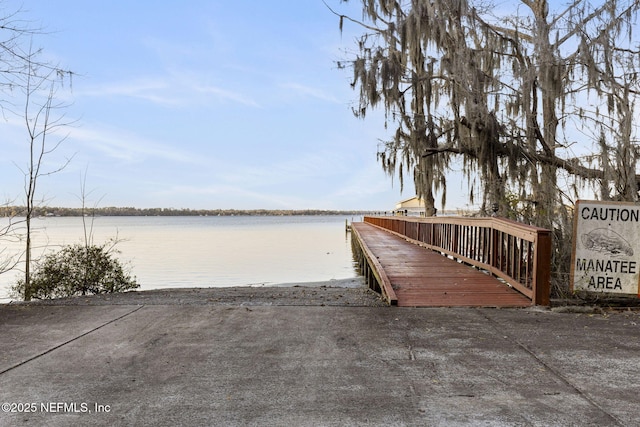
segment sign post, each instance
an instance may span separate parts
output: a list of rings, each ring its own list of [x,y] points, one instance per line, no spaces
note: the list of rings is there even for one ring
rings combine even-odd
[[[640,268],[640,205],[632,203],[587,201],[579,200],[576,205],[574,226],[570,290],[581,290],[589,292],[640,295],[639,290]]]

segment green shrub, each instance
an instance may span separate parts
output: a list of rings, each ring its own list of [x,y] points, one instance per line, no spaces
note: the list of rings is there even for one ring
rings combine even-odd
[[[45,255],[35,267],[30,279],[31,297],[37,299],[47,299],[83,295],[121,292],[138,288],[140,285],[124,269],[119,260],[113,256],[117,251],[113,249],[113,244],[91,245],[74,244],[65,246],[61,250]],[[23,297],[25,284],[23,278],[13,288],[14,293]]]

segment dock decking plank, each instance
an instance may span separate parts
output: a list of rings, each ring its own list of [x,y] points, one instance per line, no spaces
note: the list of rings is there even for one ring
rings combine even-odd
[[[411,243],[376,226],[366,223],[353,223],[351,227],[356,227],[359,235],[376,257],[389,279],[396,294],[398,306],[426,307],[432,306],[526,307],[532,304],[531,300],[487,273],[450,259],[438,253]]]

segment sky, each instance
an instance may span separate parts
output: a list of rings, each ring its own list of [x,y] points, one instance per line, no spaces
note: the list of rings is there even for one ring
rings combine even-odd
[[[49,171],[72,158],[62,171],[38,180],[38,196],[49,206],[80,207],[83,181],[87,205],[207,209],[287,209],[392,210],[396,202],[416,194],[409,179],[402,193],[398,181],[386,176],[376,158],[378,142],[388,137],[382,110],[369,115],[365,121],[352,116],[351,107],[357,104],[358,92],[350,87],[350,71],[337,69],[336,61],[348,58],[355,50],[360,28],[347,22],[341,35],[338,19],[321,0],[210,0],[170,1],[0,0],[2,13],[20,10],[19,18],[44,31],[34,37],[33,45],[43,49],[43,58],[75,73],[55,94],[55,100],[65,104],[63,126],[53,136],[63,143],[45,159]],[[5,111],[0,138],[4,153],[0,161],[1,197],[16,204],[23,204],[28,141],[24,118]],[[360,1],[324,0],[337,11],[360,18]],[[449,184],[447,208],[464,207],[467,194],[454,183]]]

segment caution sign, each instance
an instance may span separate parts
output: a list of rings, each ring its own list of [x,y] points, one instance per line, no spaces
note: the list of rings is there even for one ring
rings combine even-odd
[[[571,289],[593,292],[639,295],[640,263],[640,205],[632,203],[587,201],[577,201],[575,216],[571,276]]]

